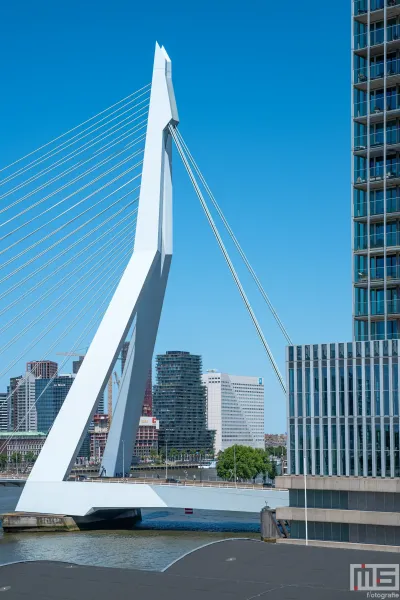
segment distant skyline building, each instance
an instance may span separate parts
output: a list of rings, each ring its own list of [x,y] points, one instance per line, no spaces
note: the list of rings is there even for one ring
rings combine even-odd
[[[353,169],[353,335],[356,341],[392,339],[399,339],[400,331],[400,126],[398,119],[400,104],[400,89],[398,80],[400,72],[400,62],[398,56],[400,6],[396,0],[359,1],[353,3],[352,89],[353,105],[352,133],[353,141],[352,155]]]
[[[109,419],[107,414],[94,414],[93,421],[89,430],[90,442],[90,459],[96,462],[100,462],[101,458],[102,458],[107,441],[109,428]]]
[[[85,355],[80,355],[78,359],[79,360],[72,361],[72,365],[73,373],[75,376],[77,374],[84,361]],[[104,391],[100,394],[96,411],[96,414],[104,414],[105,412],[104,408],[105,404],[104,399],[104,395],[105,391],[103,390]]]
[[[53,424],[68,393],[74,381],[74,375],[61,375],[52,379],[42,378],[37,378],[35,382],[35,395],[37,419],[37,426],[38,430],[47,434]]]
[[[26,363],[26,371],[32,373],[36,377],[40,377],[44,378],[49,379],[57,375],[58,367],[58,363],[51,361],[31,361]]]
[[[279,434],[275,434],[265,433],[264,440],[265,438],[265,447],[268,448],[280,447],[281,446],[286,447],[287,443],[287,434],[285,433]]]
[[[207,390],[207,418],[208,428],[215,431],[215,453],[222,451],[236,444],[250,446],[254,448],[264,448],[264,382],[262,377],[237,376],[219,372],[209,369],[202,377],[202,381]]]
[[[12,423],[9,429],[16,431],[37,431],[37,416],[35,404],[35,377],[32,372],[27,372],[24,376],[10,378],[10,401],[11,399],[10,415]]]
[[[156,417],[150,416],[142,416],[140,419],[139,426],[136,438],[133,455],[141,459],[149,458],[153,452],[158,453],[158,440],[159,422]]]
[[[195,450],[204,452],[212,450],[214,445],[214,432],[207,429],[206,389],[201,380],[202,362],[201,356],[179,351],[168,351],[164,354],[157,355],[156,364],[157,382],[153,390],[153,404],[154,412],[160,423],[159,436],[159,448],[174,448],[179,451]]]
[[[0,392],[0,431],[9,431],[9,424],[11,420],[10,415],[10,400],[8,392]]]
[[[150,368],[149,370],[144,399],[142,410],[142,416],[147,417],[151,417],[153,412],[152,397],[152,369]]]

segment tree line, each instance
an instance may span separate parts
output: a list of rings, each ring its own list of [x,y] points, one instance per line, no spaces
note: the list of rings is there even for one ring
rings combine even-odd
[[[271,454],[268,450],[260,449],[256,449],[248,446],[234,445],[219,453],[217,459],[217,476],[225,480],[242,480],[255,480],[259,475],[264,478],[275,479],[277,472],[276,462],[271,458]]]

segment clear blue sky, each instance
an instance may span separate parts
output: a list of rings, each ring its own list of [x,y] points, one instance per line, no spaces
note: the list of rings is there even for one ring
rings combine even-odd
[[[165,46],[173,62],[173,77],[181,122],[180,129],[295,343],[351,340],[350,162],[350,2],[339,1],[330,12],[322,2],[211,1],[191,2],[180,0],[140,2],[129,0],[70,0],[66,2],[17,0],[0,4],[1,97],[0,165],[7,164],[103,109],[150,81],[155,40]],[[179,349],[202,354],[204,366],[231,373],[266,377],[266,428],[268,432],[286,431],[285,401],[182,166],[175,155],[174,190],[174,257],[156,350]],[[285,372],[285,341],[245,273],[238,268],[281,370]]]

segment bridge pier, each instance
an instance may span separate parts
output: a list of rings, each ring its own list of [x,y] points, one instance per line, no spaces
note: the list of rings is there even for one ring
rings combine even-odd
[[[84,530],[119,529],[132,529],[142,518],[140,509],[107,509],[105,510],[98,510],[84,516],[76,516],[38,513],[18,512],[8,513],[1,515],[3,529],[5,533],[32,532],[56,532],[63,531],[67,532]]]

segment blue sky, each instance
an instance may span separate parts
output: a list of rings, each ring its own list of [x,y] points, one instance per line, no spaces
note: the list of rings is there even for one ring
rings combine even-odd
[[[173,78],[183,134],[295,344],[351,340],[350,168],[350,2],[338,2],[328,16],[325,4],[311,0],[300,3],[219,1],[185,2],[178,0],[135,3],[130,0],[66,2],[16,0],[0,6],[1,110],[0,165],[7,164],[98,112],[150,81],[155,40],[165,45],[173,63]],[[285,400],[181,164],[175,154],[174,177],[174,259],[155,352],[178,348],[203,355],[204,368],[215,368],[234,374],[265,376],[266,387],[266,432],[286,431]],[[285,340],[237,259],[238,269],[282,373],[285,369]]]

